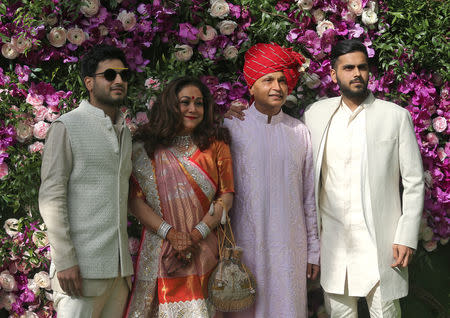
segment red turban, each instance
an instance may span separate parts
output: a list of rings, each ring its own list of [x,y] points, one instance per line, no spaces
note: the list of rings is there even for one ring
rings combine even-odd
[[[269,44],[259,43],[250,48],[245,55],[244,72],[244,76],[248,86],[250,89],[252,87],[256,80],[265,75],[270,73],[282,71],[286,77],[289,91],[289,95],[295,87],[300,75],[299,69],[306,59],[300,53],[296,52],[291,48],[284,48],[274,43]]]

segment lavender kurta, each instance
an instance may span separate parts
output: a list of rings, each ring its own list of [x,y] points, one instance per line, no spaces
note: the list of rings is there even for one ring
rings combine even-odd
[[[232,135],[231,147],[235,180],[235,198],[231,218],[237,245],[244,248],[243,260],[255,276],[258,284],[256,305],[248,311],[230,314],[226,317],[282,317],[307,318],[306,277],[307,263],[319,264],[319,246],[315,208],[312,149],[308,130],[303,123],[281,112],[272,118],[270,124],[267,123],[267,116],[257,111],[253,105],[246,112],[245,122],[235,119],[225,121],[225,125],[229,128]]]

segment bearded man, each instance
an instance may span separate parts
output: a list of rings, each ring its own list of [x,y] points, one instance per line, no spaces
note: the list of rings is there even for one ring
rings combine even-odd
[[[231,133],[233,141],[231,147],[235,180],[236,195],[231,217],[237,245],[244,249],[243,260],[255,276],[257,283],[257,296],[255,306],[246,311],[227,315],[229,317],[294,317],[307,318],[306,277],[315,279],[319,270],[319,246],[313,185],[313,171],[312,150],[309,133],[304,124],[282,112],[281,108],[298,81],[300,67],[305,60],[303,56],[289,48],[283,48],[275,44],[257,44],[249,49],[245,54],[244,75],[254,103],[245,112],[246,120],[224,120]]]
[[[325,292],[325,301],[332,318],[357,318],[357,301],[359,297],[366,297],[371,317],[391,318],[400,316],[399,298],[406,296],[408,291],[407,267],[417,246],[419,227],[423,207],[424,191],[423,168],[411,118],[407,110],[393,103],[375,98],[367,89],[369,78],[369,62],[366,48],[360,41],[352,39],[338,42],[331,52],[332,64],[331,79],[339,85],[341,96],[318,101],[307,108],[304,114],[304,120],[311,133],[315,165],[315,188],[319,227],[321,231],[321,284]]]

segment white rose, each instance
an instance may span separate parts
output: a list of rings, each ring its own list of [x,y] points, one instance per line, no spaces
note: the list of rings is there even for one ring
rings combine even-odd
[[[19,54],[19,53],[16,48],[12,43],[4,43],[1,50],[3,56],[8,59],[16,59]]]
[[[8,235],[12,237],[16,235],[18,232],[18,225],[19,221],[18,220],[14,218],[11,218],[6,220],[4,225],[4,229]]]
[[[15,280],[14,276],[9,273],[7,270],[0,273],[0,287],[4,290],[8,292],[17,291],[17,283]]]
[[[367,25],[371,25],[375,24],[378,20],[377,14],[373,11],[369,9],[364,9],[362,15],[361,19],[364,24]]]
[[[128,12],[125,10],[124,10],[120,12],[117,18],[118,20],[122,22],[123,27],[125,31],[128,31],[134,28],[136,24],[136,17],[133,12]]]
[[[91,17],[95,15],[96,15],[99,10],[100,2],[99,0],[83,0],[83,3],[79,11],[87,17]]]
[[[431,252],[437,248],[437,241],[426,241],[428,242],[423,242],[423,246],[424,248],[427,252]]]
[[[237,57],[239,52],[237,48],[235,46],[229,45],[224,49],[223,53],[225,58],[225,59],[229,60]]]
[[[30,123],[29,121],[19,121],[16,127],[17,140],[22,143],[29,140],[32,137],[33,133],[33,127]]]
[[[216,29],[209,25],[205,25],[207,26],[200,28],[198,35],[200,39],[204,41],[208,41],[212,40],[217,36],[217,32]],[[206,27],[206,31],[205,29]]]
[[[307,73],[305,73],[303,77],[305,81],[306,86],[311,89],[314,89],[320,86],[320,76],[315,73],[311,74]]]
[[[62,47],[65,43],[67,38],[67,34],[66,30],[62,27],[53,27],[47,35],[47,37],[51,45],[55,47]]]
[[[26,312],[19,317],[22,318],[39,318],[39,317],[36,313],[29,311],[24,311]]]
[[[20,36],[22,37],[13,37],[11,40],[11,44],[13,44],[14,45],[16,50],[19,54],[24,53],[24,51],[31,48],[32,47],[32,43],[31,39]]]
[[[82,44],[86,39],[86,36],[83,30],[77,27],[73,27],[75,28],[70,28],[67,33],[67,38],[69,42],[73,44],[78,46]]]
[[[100,34],[100,35],[104,37],[104,36],[108,35],[109,31],[107,27],[104,25],[99,25],[98,27]]]
[[[304,10],[310,10],[313,6],[313,1],[311,0],[298,0],[296,4]]]
[[[328,20],[323,20],[318,24],[316,29],[318,34],[320,38],[324,32],[329,29],[334,29],[334,26],[332,22]]]
[[[49,275],[48,273],[44,271],[37,272],[34,276],[33,280],[39,288],[49,289],[50,287],[50,280]]]
[[[217,26],[221,34],[226,35],[231,35],[235,30],[238,25],[236,22],[229,20],[225,20],[223,21],[219,22]]]
[[[178,50],[175,52],[175,56],[177,60],[184,62],[190,60],[193,54],[193,50],[191,46],[184,44],[186,45],[177,45],[174,47]]]
[[[325,15],[324,11],[320,9],[317,9],[313,11],[313,15],[317,23],[321,22],[321,21],[325,20]]]
[[[27,288],[30,290],[36,295],[40,292],[40,287],[33,281],[35,280],[28,280]]]
[[[208,8],[208,11],[212,17],[223,18],[227,16],[229,14],[230,10],[229,6],[227,2],[223,0],[214,0],[216,1],[211,1],[211,6],[209,10]]]

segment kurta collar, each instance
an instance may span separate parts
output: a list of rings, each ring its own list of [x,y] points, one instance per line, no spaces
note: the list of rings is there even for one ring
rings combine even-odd
[[[102,118],[106,118],[107,116],[102,109],[99,108],[92,105],[89,101],[85,100],[82,100],[79,106],[81,108],[95,116]],[[119,109],[115,124],[116,125],[118,124],[123,125],[125,121],[124,120],[124,116],[123,114]]]
[[[253,103],[249,108],[248,113],[258,121],[265,124],[268,124],[268,115],[262,113],[258,111]],[[282,110],[277,114],[272,116],[271,121],[269,125],[275,125],[281,122],[283,118],[284,114]]]

